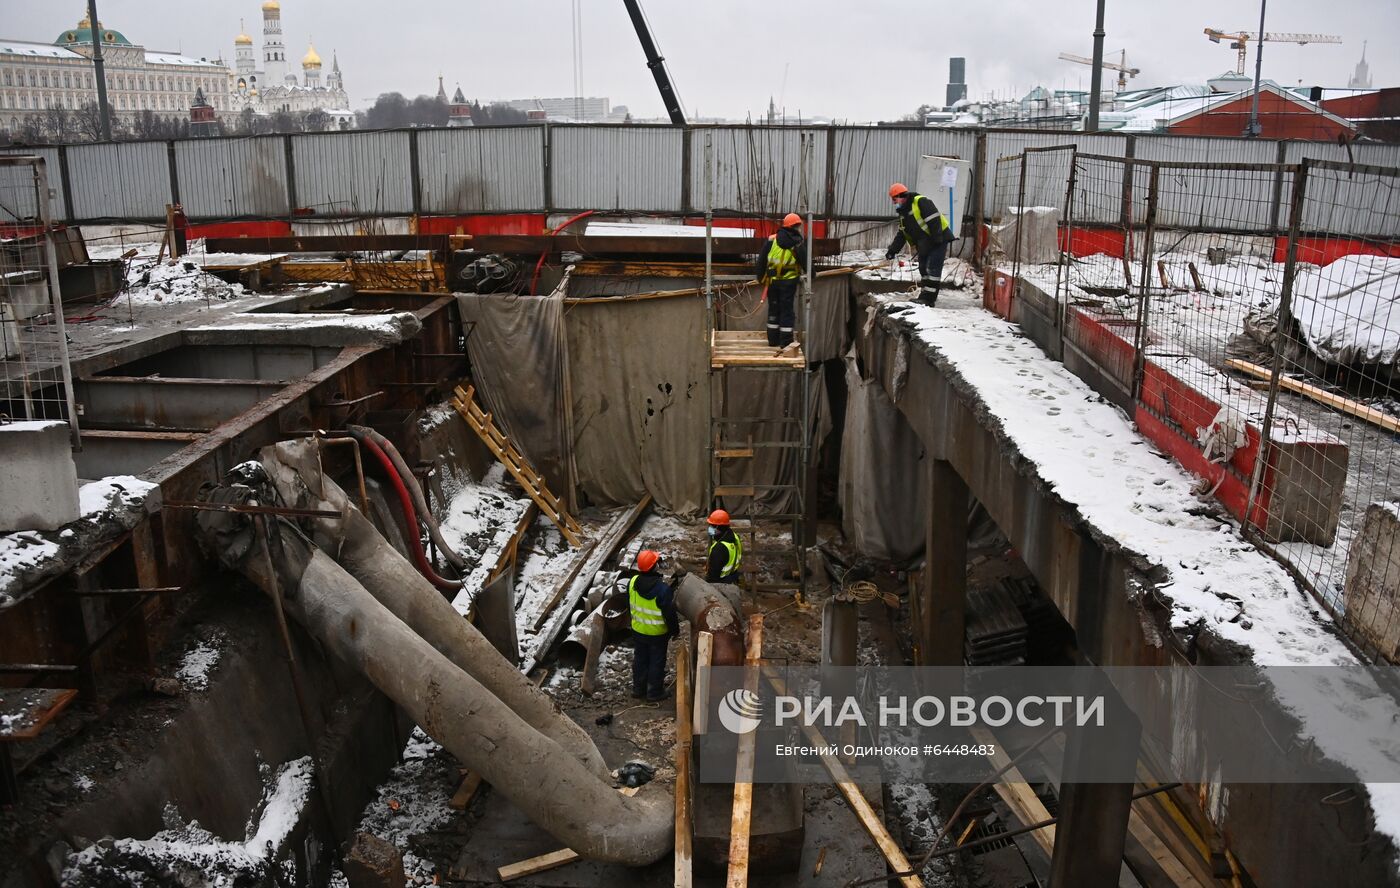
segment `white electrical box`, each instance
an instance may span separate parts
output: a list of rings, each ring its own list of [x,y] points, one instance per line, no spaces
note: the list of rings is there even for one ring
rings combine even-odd
[[[920,157],[915,189],[918,193],[931,198],[949,223],[951,233],[956,237],[962,237],[961,228],[971,190],[971,165],[969,161],[953,158],[925,155]]]

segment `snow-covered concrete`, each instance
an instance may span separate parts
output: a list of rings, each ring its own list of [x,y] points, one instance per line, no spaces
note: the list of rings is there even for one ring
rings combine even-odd
[[[1275,687],[1279,703],[1293,714],[1324,755],[1378,781],[1400,772],[1400,707],[1337,637],[1331,623],[1279,565],[1244,539],[1233,523],[1213,517],[1193,492],[1196,479],[1153,449],[1123,414],[1007,323],[962,294],[945,294],[936,310],[884,296],[875,300],[890,321],[910,334],[936,366],[984,408],[999,437],[1027,460],[1045,487],[1085,521],[1106,544],[1159,569],[1166,578],[1155,595],[1170,606],[1172,628],[1207,631],[1235,645],[1260,666],[1329,666]],[[1378,829],[1400,841],[1400,784],[1368,782]]]

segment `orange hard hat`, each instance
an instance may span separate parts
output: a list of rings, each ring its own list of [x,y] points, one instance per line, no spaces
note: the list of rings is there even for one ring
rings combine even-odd
[[[728,512],[722,509],[717,509],[712,512],[708,519],[708,524],[719,526],[728,526],[730,523],[730,517]]]
[[[789,213],[782,219],[782,227],[786,228],[803,224],[802,223],[802,219],[797,213]]]
[[[643,572],[651,571],[659,561],[659,556],[657,552],[652,550],[642,550],[637,557],[637,568]]]
[[[908,192],[908,189],[901,183],[896,182],[891,185],[889,191],[889,195],[892,199]]]

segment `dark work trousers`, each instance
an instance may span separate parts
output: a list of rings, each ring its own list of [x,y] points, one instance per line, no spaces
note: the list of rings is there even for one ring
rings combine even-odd
[[[799,279],[773,281],[768,285],[767,294],[768,305],[767,324],[767,341],[770,346],[782,347],[792,342],[794,338],[795,316],[795,302]]]
[[[655,636],[641,634],[633,631],[634,656],[633,671],[633,696],[645,696],[653,700],[662,698],[665,692],[665,675],[667,664],[667,652],[669,637],[665,635]]]
[[[924,253],[919,254],[919,269],[921,278],[919,300],[932,304],[938,295],[943,267],[947,250],[947,243],[940,243]]]

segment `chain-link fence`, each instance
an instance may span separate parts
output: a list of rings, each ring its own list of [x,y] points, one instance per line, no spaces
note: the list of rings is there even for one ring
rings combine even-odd
[[[1201,478],[1200,493],[1213,495],[1313,594],[1362,652],[1400,661],[1400,380],[1400,170],[1305,160],[1301,165],[1170,163],[1073,153],[1066,165],[1053,150],[1000,159],[989,257],[1018,280],[1010,314],[1042,345],[1133,416],[1141,431]],[[1048,195],[1060,188],[1059,207]]]
[[[0,156],[0,414],[9,421],[28,420],[63,421],[70,426],[73,442],[78,443],[78,418],[74,407],[67,339],[65,334],[54,227],[50,215],[50,191],[43,159],[29,156]]]

